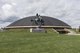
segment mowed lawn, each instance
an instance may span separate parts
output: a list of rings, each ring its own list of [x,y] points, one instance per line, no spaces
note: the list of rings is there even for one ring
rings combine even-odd
[[[74,36],[64,35],[56,34],[55,32],[41,33],[32,33],[28,32],[25,30],[21,31],[8,31],[0,32],[0,53],[80,53],[80,36]]]

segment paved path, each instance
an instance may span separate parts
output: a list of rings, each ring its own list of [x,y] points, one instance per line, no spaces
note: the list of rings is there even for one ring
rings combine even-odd
[[[80,34],[77,34],[75,31],[71,30],[67,30],[71,33],[66,34],[68,35],[80,35]]]

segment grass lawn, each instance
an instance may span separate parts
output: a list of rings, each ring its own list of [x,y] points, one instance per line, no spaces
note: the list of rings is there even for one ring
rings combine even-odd
[[[10,31],[0,32],[0,53],[80,53],[80,36],[75,36],[61,35],[55,33],[55,32],[41,33],[34,33],[26,32],[26,30],[22,30],[24,31]]]

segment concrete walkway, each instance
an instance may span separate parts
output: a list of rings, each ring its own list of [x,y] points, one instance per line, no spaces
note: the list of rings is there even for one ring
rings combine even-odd
[[[71,32],[66,35],[79,35],[80,35],[80,34],[77,34],[75,31],[71,30],[68,29],[69,32]]]

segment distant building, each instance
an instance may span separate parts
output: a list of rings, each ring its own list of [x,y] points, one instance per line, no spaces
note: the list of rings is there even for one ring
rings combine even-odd
[[[68,31],[66,29],[70,29],[72,27],[62,21],[52,17],[48,17],[48,16],[40,16],[42,20],[45,22],[42,22],[43,24],[41,24],[40,28],[44,28],[45,29],[47,28],[47,29],[53,29],[56,30],[57,32],[59,32],[59,33],[68,33]],[[35,23],[35,21],[33,21],[36,18],[36,16],[29,16],[29,17],[25,17],[25,18],[18,20],[7,26],[6,29],[21,29],[21,28],[26,28],[26,29],[35,28],[38,27],[40,24],[39,25]],[[32,21],[33,21],[33,22]]]
[[[79,33],[80,31],[80,25],[79,27]]]

